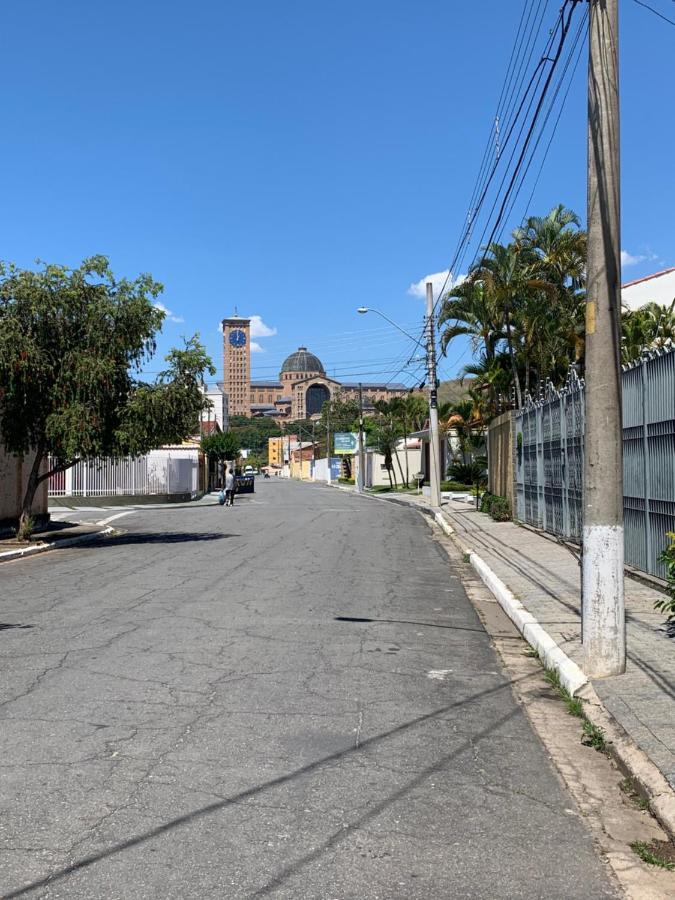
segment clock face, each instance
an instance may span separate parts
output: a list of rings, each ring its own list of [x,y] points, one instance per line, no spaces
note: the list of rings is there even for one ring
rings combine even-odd
[[[245,332],[240,329],[235,329],[230,333],[229,337],[229,341],[232,346],[239,348],[245,346],[246,342],[246,336]]]

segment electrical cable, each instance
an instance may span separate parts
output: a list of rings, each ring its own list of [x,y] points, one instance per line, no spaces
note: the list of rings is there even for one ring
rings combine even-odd
[[[648,10],[671,25],[675,26],[675,22],[658,11],[657,10],[641,0],[633,0],[636,4]]]
[[[570,4],[575,7],[579,0],[565,0],[558,13],[555,27],[551,29],[545,49],[530,77],[527,87],[517,107],[515,115],[508,128],[500,156],[489,175],[478,199],[472,223],[482,207],[497,170],[498,162],[502,159],[503,151],[509,143],[529,97],[530,101],[527,107],[528,114],[531,108],[538,89],[543,77],[544,63],[553,61],[548,57],[560,29],[564,30],[565,22],[564,14]],[[456,268],[459,259],[463,259],[470,239],[469,230],[465,225],[456,250],[443,284],[435,301],[433,310],[435,315],[449,280]],[[545,89],[539,99],[535,121],[541,108],[555,66],[554,65],[545,81]],[[519,140],[525,127],[526,116],[520,126],[517,140]],[[509,159],[509,166],[513,158],[517,148],[514,148]],[[483,232],[483,238],[488,226],[486,225]],[[527,147],[531,135],[526,140]],[[502,186],[507,175],[502,178]],[[496,205],[496,200],[492,208],[492,212]],[[532,124],[529,132],[533,130]]]
[[[497,230],[502,220],[512,191],[517,181],[521,167],[526,155],[528,147],[534,133],[535,127],[563,49],[570,28],[572,15],[577,4],[574,1],[566,20],[564,19],[565,5],[560,10],[560,36],[557,49],[547,76],[523,145],[493,226],[488,241],[483,245],[483,241],[487,228],[487,224],[480,241],[483,246],[483,257],[493,243]],[[478,255],[477,253],[472,266],[475,266]]]
[[[504,218],[504,222],[497,238],[501,240],[504,228],[509,219],[521,192],[552,113],[573,59],[576,53],[576,58],[572,67],[572,72],[565,92],[535,180],[534,185],[521,220],[521,225],[525,220],[531,203],[565,107],[567,100],[585,44],[584,38],[587,26],[589,13],[587,8],[580,22],[558,83],[555,90],[539,134],[534,145],[519,184],[515,191],[508,210]]]

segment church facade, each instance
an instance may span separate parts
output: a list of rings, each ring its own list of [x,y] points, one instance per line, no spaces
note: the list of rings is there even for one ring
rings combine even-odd
[[[229,414],[294,421],[319,416],[325,402],[338,393],[344,398],[358,398],[359,387],[358,383],[347,383],[328,377],[320,360],[305,347],[300,347],[283,362],[278,380],[252,381],[250,375],[250,319],[236,315],[222,320],[223,342],[223,391],[228,397]],[[366,401],[389,400],[393,397],[405,395],[409,389],[401,383],[365,383],[360,384]]]

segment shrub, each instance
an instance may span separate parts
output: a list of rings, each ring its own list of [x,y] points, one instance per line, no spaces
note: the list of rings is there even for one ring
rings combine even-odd
[[[493,519],[498,522],[509,521],[511,520],[511,513],[508,500],[504,497],[494,496],[490,507],[490,514]]]
[[[491,494],[489,491],[485,491],[482,497],[480,504],[480,511],[484,513],[490,514],[491,505],[495,495]]]
[[[454,481],[441,481],[441,490],[445,492],[454,491],[468,492],[474,490],[474,485],[467,483],[462,483]]]
[[[668,626],[675,629],[675,532],[668,532],[667,536],[670,542],[659,558],[666,568],[666,575],[669,597],[655,601],[654,608],[658,611],[666,615],[666,619]]]
[[[480,511],[489,514],[494,520],[499,522],[511,520],[511,513],[509,503],[506,498],[492,494],[486,491],[483,495],[480,506]]]
[[[464,484],[475,484],[477,483],[484,484],[486,475],[486,467],[484,458],[478,458],[470,464],[458,463],[454,463],[448,467],[448,474],[453,481]]]

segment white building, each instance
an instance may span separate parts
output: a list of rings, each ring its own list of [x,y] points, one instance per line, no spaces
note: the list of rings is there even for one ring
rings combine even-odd
[[[622,306],[630,310],[636,310],[650,302],[655,302],[660,305],[669,306],[675,299],[675,266],[636,280],[623,285],[621,292]]]
[[[206,397],[211,401],[212,407],[202,413],[201,419],[205,422],[212,421],[216,421],[221,431],[224,432],[228,430],[229,424],[228,395],[224,392],[222,382],[206,384],[203,389]]]

